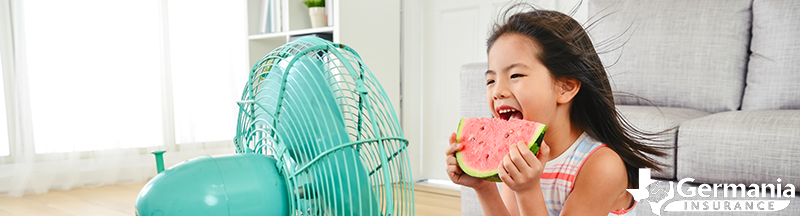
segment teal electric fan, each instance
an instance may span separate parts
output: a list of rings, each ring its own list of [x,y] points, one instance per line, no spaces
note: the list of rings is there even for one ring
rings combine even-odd
[[[406,149],[408,142],[403,135],[393,108],[383,89],[355,51],[349,47],[314,37],[304,37],[275,49],[253,66],[241,100],[237,133],[234,139],[236,154],[225,156],[206,156],[185,161],[159,173],[141,191],[136,203],[137,215],[376,215],[414,215],[413,186]]]

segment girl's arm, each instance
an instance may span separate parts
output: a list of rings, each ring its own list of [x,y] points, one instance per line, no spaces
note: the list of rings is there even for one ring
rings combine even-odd
[[[497,189],[496,184],[493,184],[478,188],[479,187],[474,188],[483,211],[484,215],[489,216],[508,216],[510,215],[506,205],[507,205],[506,197],[504,194],[501,199],[500,194]]]
[[[624,164],[620,157],[611,149],[607,147],[601,147],[588,158],[580,169],[576,177],[572,191],[568,197],[561,212],[561,215],[608,215],[610,210],[629,209],[630,196],[626,190],[628,186],[627,172]],[[618,200],[625,204],[619,204]],[[615,203],[620,205],[615,207]]]
[[[517,201],[515,192],[508,187],[507,185],[503,184],[501,184],[501,195],[503,199],[503,201],[510,214],[511,215],[515,216],[519,216],[520,215],[519,210],[519,206]]]
[[[515,145],[512,145],[509,150],[509,154],[504,157],[504,160],[498,168],[498,173],[500,177],[504,182],[503,186],[509,189],[504,191],[513,191],[513,193],[504,193],[504,201],[508,205],[509,211],[516,215],[520,215],[547,216],[548,214],[540,184],[540,179],[546,162],[549,161],[549,146],[543,142],[538,155],[534,155],[528,148],[526,143],[520,142]]]

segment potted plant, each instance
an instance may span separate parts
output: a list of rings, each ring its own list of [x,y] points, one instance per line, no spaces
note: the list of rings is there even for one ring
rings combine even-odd
[[[325,4],[325,0],[301,0],[309,9],[309,15],[311,20],[312,28],[323,27],[327,25],[326,16]]]

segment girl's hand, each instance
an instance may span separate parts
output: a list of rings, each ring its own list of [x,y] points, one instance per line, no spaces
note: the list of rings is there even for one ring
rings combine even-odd
[[[516,192],[524,192],[539,187],[540,179],[542,175],[545,163],[549,160],[549,148],[543,141],[537,157],[533,153],[524,142],[518,142],[518,143],[510,146],[509,154],[504,157],[503,161],[498,167],[499,178],[512,190]]]
[[[447,165],[446,171],[451,181],[457,184],[476,189],[490,184],[494,187],[494,183],[478,178],[470,176],[462,171],[459,165],[455,156],[455,153],[463,148],[463,145],[456,143],[456,133],[452,133],[449,139],[449,145],[445,153],[447,157],[446,159]]]

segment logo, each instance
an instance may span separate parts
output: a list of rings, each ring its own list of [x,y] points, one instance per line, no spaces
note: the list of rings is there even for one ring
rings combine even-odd
[[[781,184],[782,180],[778,178],[775,183],[765,184],[752,184],[748,185],[742,184],[702,184],[690,187],[683,187],[689,183],[694,182],[694,178],[684,178],[677,182],[665,182],[651,179],[650,169],[639,169],[639,189],[626,189],[636,201],[646,200],[655,215],[661,215],[662,211],[691,212],[717,211],[724,212],[754,212],[777,211],[784,209],[790,204],[790,198],[795,197],[795,186],[791,184]],[[676,198],[676,194],[679,199],[669,202]],[[650,185],[650,190],[646,189]]]

